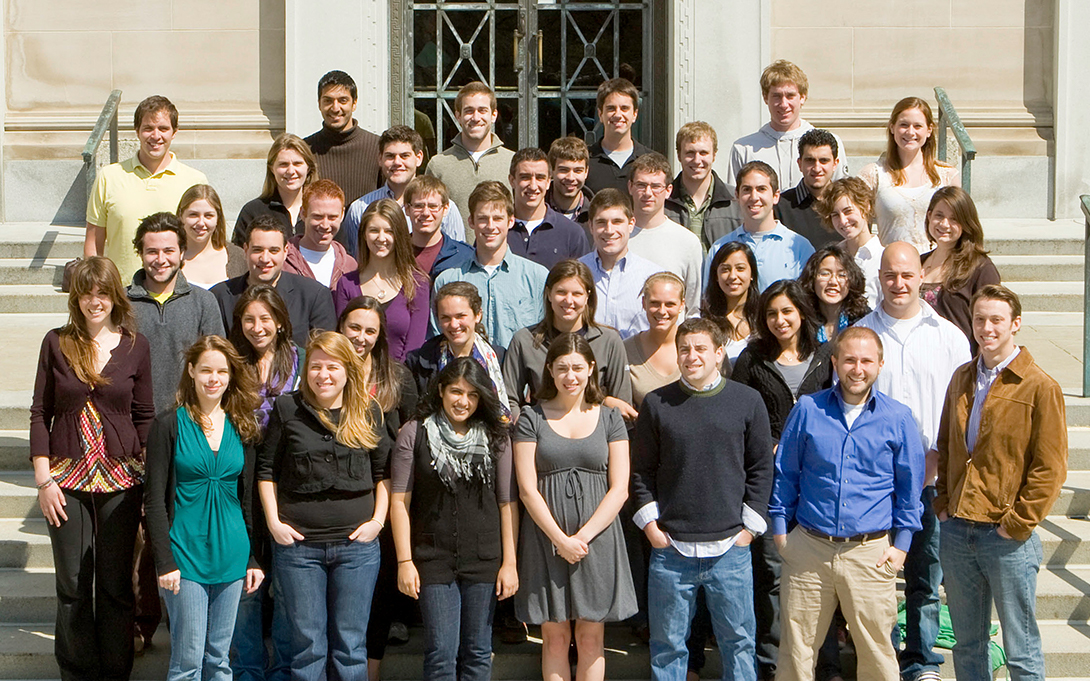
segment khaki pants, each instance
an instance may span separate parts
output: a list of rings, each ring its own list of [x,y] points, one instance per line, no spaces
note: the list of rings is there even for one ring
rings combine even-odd
[[[817,653],[827,632],[838,602],[847,621],[858,659],[857,681],[899,681],[898,661],[891,640],[891,633],[896,623],[896,601],[895,574],[888,564],[875,567],[890,543],[887,536],[864,542],[836,543],[815,537],[797,527],[789,533],[782,552],[783,564],[781,583],[781,639],[776,681],[813,680]]]

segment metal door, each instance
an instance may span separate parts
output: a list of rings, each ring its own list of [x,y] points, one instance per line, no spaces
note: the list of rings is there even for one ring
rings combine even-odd
[[[664,67],[652,56],[662,48],[665,25],[665,10],[663,0],[492,0],[480,1],[436,0],[402,0],[392,23],[392,43],[395,47],[393,120],[434,131],[434,145],[443,149],[459,131],[452,103],[460,86],[477,79],[490,85],[497,95],[499,114],[495,131],[509,147],[539,146],[545,149],[557,137],[574,134],[591,143],[601,135],[594,102],[599,83],[620,75],[632,80],[641,92],[641,110],[635,136],[656,148],[653,131],[664,104],[665,78],[658,77]]]

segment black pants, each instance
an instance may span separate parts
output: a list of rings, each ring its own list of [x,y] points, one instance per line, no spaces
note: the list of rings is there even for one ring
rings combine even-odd
[[[126,681],[129,677],[133,666],[134,630],[133,560],[136,534],[140,518],[143,486],[113,493],[92,493],[64,490],[67,519],[59,527],[49,526],[56,575],[57,607],[55,650],[62,681]]]

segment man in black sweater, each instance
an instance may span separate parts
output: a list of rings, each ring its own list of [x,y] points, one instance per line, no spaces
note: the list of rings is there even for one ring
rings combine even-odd
[[[685,679],[688,653],[685,645],[698,588],[703,586],[724,668],[723,678],[755,681],[755,630],[750,542],[767,528],[767,506],[771,490],[774,460],[768,415],[761,397],[753,389],[722,378],[719,371],[725,355],[725,338],[720,328],[706,319],[687,319],[678,329],[676,340],[681,380],[651,392],[642,404],[633,441],[632,486],[636,522],[644,531],[653,548],[648,575],[650,643],[652,680]]]

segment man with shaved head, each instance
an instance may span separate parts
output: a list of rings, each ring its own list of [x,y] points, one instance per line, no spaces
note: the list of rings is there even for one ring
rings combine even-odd
[[[894,242],[887,246],[881,258],[880,277],[883,298],[879,307],[855,324],[874,330],[881,338],[884,348],[884,366],[875,384],[876,389],[910,407],[926,453],[926,468],[922,493],[923,506],[922,529],[915,534],[905,562],[906,633],[899,659],[901,676],[904,681],[938,681],[942,656],[933,650],[939,628],[939,586],[942,576],[939,560],[939,528],[933,508],[938,457],[936,446],[944,399],[952,376],[957,368],[971,359],[968,340],[956,326],[942,317],[919,297],[923,269],[916,248],[905,242]]]

